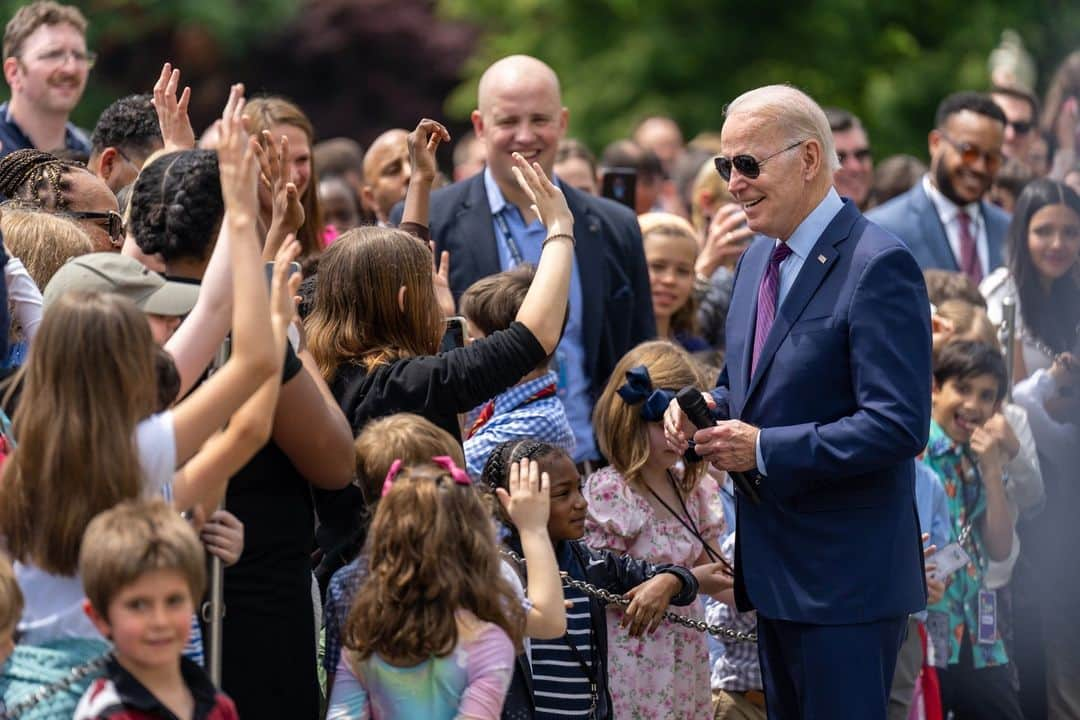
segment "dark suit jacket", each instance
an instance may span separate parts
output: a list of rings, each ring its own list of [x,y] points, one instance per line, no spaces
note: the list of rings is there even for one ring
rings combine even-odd
[[[762,497],[758,506],[738,495],[735,597],[740,610],[755,608],[766,618],[814,624],[862,623],[905,615],[925,607],[922,554],[914,491],[914,458],[926,446],[930,417],[931,337],[928,299],[921,272],[905,245],[861,216],[853,203],[847,201],[814,246],[777,313],[752,378],[750,372],[758,291],[773,249],[773,240],[761,237],[746,252],[739,262],[728,319],[726,364],[715,391],[719,412],[761,428],[761,446],[767,477],[748,472]]]
[[[590,381],[592,402],[598,397],[616,363],[632,347],[656,336],[649,281],[639,225],[632,211],[610,200],[589,196],[565,184],[562,188],[575,221],[576,257],[581,279],[583,299],[582,321],[586,363],[585,371]],[[434,192],[431,197],[430,230],[438,253],[448,249],[451,258],[450,285],[456,300],[475,281],[501,271],[495,233],[482,173]],[[400,222],[402,207],[400,203],[392,212],[392,223]]]
[[[926,192],[921,180],[907,192],[866,213],[868,219],[894,234],[907,244],[919,265],[923,270],[934,268],[955,272],[961,269],[952,251],[943,225],[935,207]],[[1006,233],[1010,222],[1010,215],[985,200],[978,203],[986,229],[990,272],[1004,264],[1003,251]]]

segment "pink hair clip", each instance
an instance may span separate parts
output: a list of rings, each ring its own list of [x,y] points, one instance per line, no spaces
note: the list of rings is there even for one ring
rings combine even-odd
[[[432,458],[433,463],[450,473],[451,476],[455,483],[461,485],[471,485],[472,483],[467,473],[456,465],[452,458],[448,456],[437,456]]]
[[[456,465],[452,458],[448,456],[437,456],[432,458],[432,462],[439,467],[449,473],[455,484],[472,486],[472,483],[467,473]],[[390,467],[387,474],[382,488],[381,497],[385,497],[390,491],[397,476],[400,472],[404,464],[401,459],[396,459]]]
[[[381,493],[381,497],[385,497],[390,492],[394,480],[400,471],[403,465],[403,461],[400,459],[396,459],[390,467],[385,478]]]

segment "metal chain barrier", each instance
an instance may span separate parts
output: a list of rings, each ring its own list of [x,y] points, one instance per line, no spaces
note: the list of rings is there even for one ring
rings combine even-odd
[[[81,665],[72,668],[68,675],[35,691],[25,698],[12,705],[4,712],[0,713],[0,720],[13,720],[21,716],[26,712],[35,708],[42,702],[76,684],[87,677],[104,668],[112,656],[112,651]]]
[[[757,632],[743,632],[727,626],[715,625],[710,625],[703,620],[695,620],[671,611],[665,611],[663,615],[664,619],[687,628],[719,637],[729,641],[757,643]],[[587,582],[571,578],[567,572],[560,570],[560,576],[565,586],[576,589],[605,603],[623,607],[628,606],[631,601],[625,597],[611,592]],[[525,567],[525,560],[512,551],[503,549],[501,552],[520,566]]]

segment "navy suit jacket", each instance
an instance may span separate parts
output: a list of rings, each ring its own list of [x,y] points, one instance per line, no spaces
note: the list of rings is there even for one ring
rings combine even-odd
[[[924,270],[933,268],[956,272],[961,270],[949,244],[945,229],[935,207],[926,192],[921,180],[909,190],[867,213],[868,219],[896,235],[907,244],[919,265]],[[979,204],[987,235],[989,270],[985,275],[1004,264],[1003,249],[1011,215],[983,199]]]
[[[586,362],[585,373],[590,380],[591,404],[598,397],[618,360],[633,346],[657,336],[649,281],[639,224],[632,210],[612,201],[587,195],[565,184],[562,189],[574,218],[575,252],[582,285],[582,320]],[[456,301],[474,281],[501,271],[496,237],[482,173],[432,193],[430,209],[430,230],[437,252],[450,251],[450,285]],[[399,202],[390,216],[394,225],[400,222],[402,206]]]
[[[779,309],[752,378],[750,372],[758,291],[775,243],[767,237],[756,240],[739,261],[727,324],[727,357],[715,392],[718,413],[758,426],[767,477],[748,472],[762,498],[756,506],[740,496],[737,505],[735,597],[740,611],[755,608],[766,618],[814,624],[862,623],[906,615],[926,606],[919,524],[914,491],[914,459],[927,443],[930,414],[931,342],[929,304],[923,277],[909,250],[898,239],[864,219],[851,201],[847,201],[814,246]]]

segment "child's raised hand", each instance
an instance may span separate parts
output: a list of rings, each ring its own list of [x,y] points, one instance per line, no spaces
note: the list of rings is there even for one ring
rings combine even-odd
[[[437,302],[445,317],[453,316],[456,311],[455,303],[449,282],[450,264],[450,252],[445,250],[439,255],[439,262],[436,266],[436,254],[434,241],[429,241],[428,245],[432,255],[432,272],[434,289]]]
[[[300,273],[290,273],[290,265],[299,256],[300,247],[293,234],[289,234],[276,255],[271,284],[270,303],[271,317],[275,332],[284,335],[296,314],[296,297],[302,277]]]
[[[629,629],[630,637],[640,637],[646,630],[651,634],[656,630],[663,619],[663,614],[672,599],[679,591],[683,582],[673,574],[665,572],[658,574],[649,580],[631,589],[626,595],[631,601],[629,606],[624,610],[620,625]]]
[[[530,165],[520,153],[513,153],[514,165],[513,172],[520,186],[532,202],[532,208],[548,231],[548,235],[561,234],[572,235],[574,220],[561,190],[550,181],[539,164],[534,162]]]
[[[281,135],[276,146],[270,130],[264,130],[253,145],[260,168],[260,191],[267,194],[272,212],[271,222],[285,233],[296,233],[305,221],[306,215],[296,185],[290,181],[289,168],[290,147],[287,136]]]
[[[501,488],[496,489],[497,496],[520,534],[525,531],[546,530],[550,508],[550,489],[548,472],[540,473],[539,464],[534,460],[524,459],[519,462],[511,463],[508,482],[509,492]]]
[[[421,120],[413,131],[408,135],[407,140],[412,176],[428,182],[433,181],[438,171],[436,159],[436,151],[441,142],[450,142],[450,135],[445,126],[434,120],[425,118]]]
[[[1016,457],[1020,451],[1020,442],[1008,421],[1001,412],[995,414],[982,425],[999,444],[1009,460]]]
[[[217,148],[220,178],[224,203],[227,211],[243,215],[253,223],[258,212],[257,188],[258,166],[256,162],[253,144],[243,126],[244,88],[243,84],[235,84],[231,88],[221,119],[219,144]]]
[[[164,152],[170,152],[195,148],[195,138],[188,111],[191,93],[190,87],[185,87],[178,99],[177,94],[180,78],[180,69],[172,67],[170,63],[165,63],[153,88],[152,104],[156,111],[162,136]]]
[[[985,480],[988,473],[1000,477],[1000,473],[1007,461],[1006,452],[1001,442],[983,425],[973,430],[970,442],[971,449],[976,455]]]

